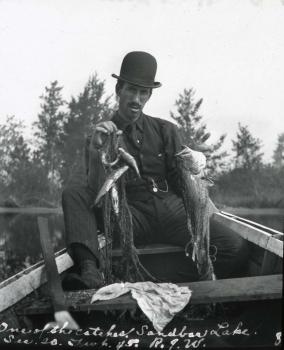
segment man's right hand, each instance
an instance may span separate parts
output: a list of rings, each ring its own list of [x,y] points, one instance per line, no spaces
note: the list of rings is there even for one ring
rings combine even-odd
[[[97,149],[102,147],[108,136],[114,132],[118,132],[117,126],[111,121],[105,121],[97,124],[96,124],[91,137],[91,141],[90,144],[91,148]]]

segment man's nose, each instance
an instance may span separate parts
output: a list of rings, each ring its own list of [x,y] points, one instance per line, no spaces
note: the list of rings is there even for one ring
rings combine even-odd
[[[138,91],[134,93],[133,98],[133,102],[138,103],[136,104],[141,104],[141,95],[139,91]]]

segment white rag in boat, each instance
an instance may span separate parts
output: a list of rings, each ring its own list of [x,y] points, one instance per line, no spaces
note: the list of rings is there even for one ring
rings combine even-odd
[[[107,300],[115,298],[127,293],[131,292],[132,297],[136,300],[140,308],[152,323],[155,329],[160,333],[166,325],[171,321],[173,317],[187,305],[190,299],[192,292],[188,287],[180,287],[175,284],[169,283],[163,283],[143,282],[131,283],[125,282],[127,283],[116,283],[100,288],[93,296],[91,302],[92,303],[99,300]]]

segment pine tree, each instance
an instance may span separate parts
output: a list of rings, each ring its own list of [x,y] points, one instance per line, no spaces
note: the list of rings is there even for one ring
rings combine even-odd
[[[45,93],[39,98],[42,100],[41,107],[41,111],[38,115],[38,120],[33,124],[37,129],[34,135],[37,141],[37,150],[34,156],[41,162],[46,174],[46,180],[49,185],[49,194],[54,196],[60,185],[59,173],[61,165],[61,155],[59,150],[60,136],[62,132],[64,120],[66,114],[63,110],[66,103],[62,97],[62,87],[59,86],[57,81],[52,81],[49,87],[45,87]]]
[[[277,145],[274,151],[273,158],[273,164],[274,166],[279,168],[284,166],[284,133],[281,133],[278,137]]]
[[[77,98],[72,97],[68,106],[69,108],[69,112],[63,126],[63,132],[60,137],[60,142],[63,161],[63,166],[61,172],[61,176],[64,182],[68,182],[72,176],[72,182],[74,179],[74,171],[75,173],[77,168],[83,170],[83,165],[81,161],[83,158],[83,150],[86,137],[92,132],[92,129],[97,122],[110,119],[111,115],[113,111],[110,104],[110,96],[105,97],[104,81],[100,81],[96,73],[95,75],[90,77],[84,88],[83,92],[79,94]],[[78,171],[76,176],[79,178],[75,181],[80,181],[83,175],[82,171]]]
[[[183,93],[179,95],[179,98],[175,101],[176,113],[170,112],[170,116],[177,122],[183,143],[194,149],[198,145],[202,144],[209,139],[210,135],[205,124],[203,123],[202,116],[200,113],[200,108],[204,99],[195,100],[195,93],[193,89],[184,89]],[[211,150],[207,152],[208,173],[214,177],[227,165],[225,159],[227,155],[227,152],[221,150],[226,135],[224,133],[215,144],[211,145]]]
[[[254,138],[251,133],[248,129],[248,126],[242,126],[239,122],[238,127],[239,129],[237,133],[237,140],[232,140],[233,146],[232,151],[235,152],[235,168],[247,169],[251,170],[260,168],[262,165],[262,160],[263,154],[260,150],[262,146],[261,142],[258,138]]]
[[[5,125],[0,125],[0,177],[1,191],[5,198],[10,198],[8,197],[14,198],[18,201],[22,201],[31,188],[35,188],[34,179],[31,175],[32,164],[31,155],[31,151],[27,141],[24,138],[24,125],[22,121],[16,119],[15,116],[11,116],[6,119]]]
[[[18,165],[18,159],[14,156],[17,155],[17,149],[22,151],[23,162],[28,158],[29,151],[22,137],[23,129],[24,129],[23,122],[16,120],[15,116],[8,116],[5,123],[2,125],[0,125],[0,183],[5,186],[10,186],[13,181],[13,175],[14,171]]]

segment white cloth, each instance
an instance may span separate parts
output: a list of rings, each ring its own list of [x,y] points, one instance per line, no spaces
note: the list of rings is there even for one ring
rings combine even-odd
[[[115,283],[104,287],[98,290],[93,296],[90,303],[100,300],[109,300],[130,292],[132,296],[137,302],[140,308],[152,323],[155,329],[159,332],[161,332],[167,324],[171,321],[173,317],[187,305],[190,299],[192,292],[188,287],[180,287],[175,284],[169,283],[163,283],[143,282],[131,283],[125,282],[127,283]]]

